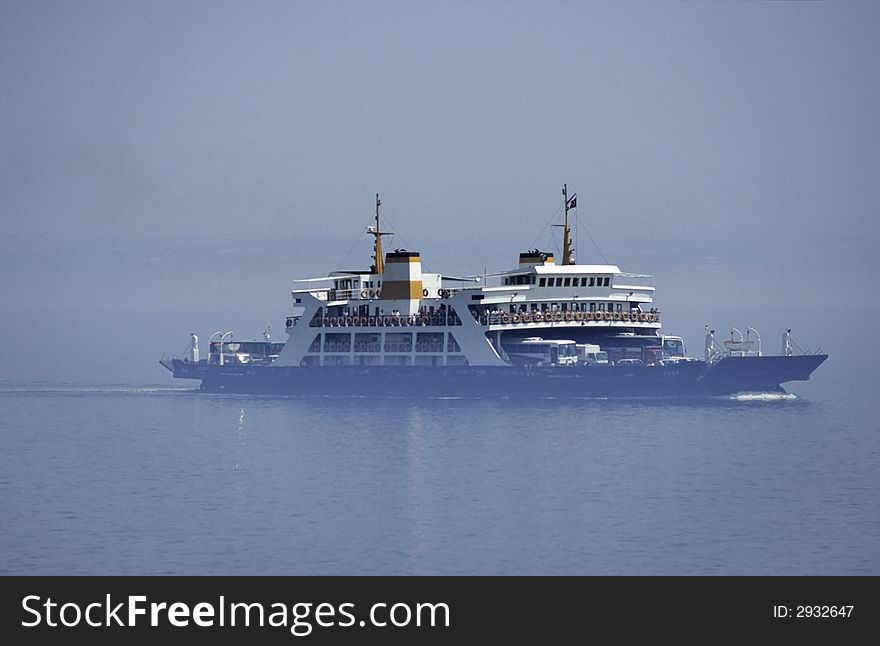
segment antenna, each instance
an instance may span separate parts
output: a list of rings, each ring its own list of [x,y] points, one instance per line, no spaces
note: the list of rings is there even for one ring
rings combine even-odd
[[[562,265],[568,265],[572,264],[572,255],[571,232],[568,217],[569,210],[577,207],[577,197],[575,193],[569,200],[567,189],[567,184],[563,184],[564,210],[565,212],[564,227],[563,252]]]
[[[368,233],[374,236],[375,240],[374,245],[374,269],[377,274],[384,274],[384,266],[383,257],[381,236],[386,235],[391,235],[391,232],[382,232],[380,228],[380,211],[381,201],[378,192],[376,196],[375,226],[368,227]]]

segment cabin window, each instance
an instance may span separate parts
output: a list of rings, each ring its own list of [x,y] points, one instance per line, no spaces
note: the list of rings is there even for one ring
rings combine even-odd
[[[308,352],[312,353],[316,353],[320,352],[321,342],[321,336],[322,335],[318,334],[313,341],[309,347]]]
[[[427,352],[438,353],[443,352],[444,340],[444,335],[442,332],[438,333],[421,333],[417,333],[415,351],[423,353]]]
[[[394,353],[399,352],[408,353],[412,352],[412,333],[386,333],[385,336],[384,351],[387,353]]]
[[[558,287],[561,287],[562,285],[562,277],[558,277],[557,279],[556,277],[556,281],[555,285]]]
[[[611,278],[606,276],[603,280],[603,286],[608,287],[609,285],[610,279]]]
[[[351,351],[351,333],[324,333],[324,353],[347,353]]]
[[[447,352],[461,352],[461,349],[459,345],[451,333],[448,335]]]
[[[355,338],[354,351],[360,353],[378,353],[380,350],[380,333],[356,333]]]
[[[595,277],[590,277],[589,280],[589,285],[590,287],[594,287],[595,285]]]
[[[571,279],[570,277],[566,277],[564,280],[564,286],[566,287],[570,287],[571,285]]]
[[[539,286],[541,287],[545,287],[546,285],[546,278],[542,277],[539,281]]]
[[[534,285],[536,282],[536,277],[534,274],[530,276],[530,281],[528,282],[532,285]]]
[[[582,287],[586,287],[587,285],[587,278],[585,277],[581,277],[580,280],[580,286]]]
[[[590,305],[590,310],[591,312],[595,312],[596,310],[596,304],[595,302],[591,302]]]
[[[605,311],[605,303],[599,303],[598,308],[599,306],[599,311]]]

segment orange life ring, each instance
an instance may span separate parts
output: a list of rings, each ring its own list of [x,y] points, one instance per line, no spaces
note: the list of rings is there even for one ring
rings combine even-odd
[[[504,314],[503,316],[502,314],[501,321],[504,325],[505,324],[509,323],[510,319],[508,315],[506,314]]]
[[[366,290],[362,290],[360,293],[361,299],[367,299],[368,297],[368,291]]]
[[[564,315],[565,320],[568,321],[572,321],[573,317],[573,316],[570,311],[569,313],[568,310]]]
[[[529,323],[531,320],[531,315],[527,312],[523,313],[521,319],[523,323]]]
[[[627,312],[623,312],[621,316],[623,321],[629,321],[630,319],[630,314]]]
[[[353,318],[349,316],[350,317],[346,317],[344,321],[345,326],[352,326],[353,324]]]
[[[649,322],[655,322],[657,319],[656,315],[652,313],[653,314],[649,314],[648,317]]]
[[[647,315],[645,313],[641,313],[640,315],[639,313],[639,319],[641,322],[645,322],[649,319],[647,319]]]
[[[574,316],[576,321],[582,321],[583,319],[583,313],[579,311],[577,312],[576,312]]]
[[[372,316],[368,318],[368,323],[366,323],[370,326],[375,326],[376,322],[376,321],[375,317]]]
[[[332,326],[336,326],[337,324],[337,318],[335,317],[330,317],[329,320],[329,325]]]
[[[520,321],[520,316],[517,314],[513,314],[511,318],[512,323],[519,323]]]
[[[555,321],[560,322],[563,320],[563,316],[561,312],[556,312],[554,319]]]
[[[619,321],[621,320],[621,316],[620,312],[614,312],[613,315],[613,320],[615,321]]]
[[[610,312],[606,311],[605,311],[603,316],[604,320],[609,321],[611,320],[612,316]]]
[[[543,320],[543,314],[540,312],[536,312],[534,316],[534,321],[537,322],[542,322]]]
[[[425,326],[427,326],[429,323],[429,318],[426,316],[422,316],[421,319],[421,324]]]

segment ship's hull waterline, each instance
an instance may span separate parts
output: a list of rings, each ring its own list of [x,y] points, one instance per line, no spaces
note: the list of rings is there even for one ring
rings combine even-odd
[[[823,354],[797,356],[727,357],[710,366],[703,361],[684,361],[666,365],[555,366],[543,368],[507,367],[301,367],[192,364],[175,358],[171,366],[176,378],[201,380],[201,390],[208,392],[327,396],[486,397],[571,397],[594,398],[659,397],[685,398],[723,396],[746,392],[784,392],[783,383],[806,379],[828,356]]]

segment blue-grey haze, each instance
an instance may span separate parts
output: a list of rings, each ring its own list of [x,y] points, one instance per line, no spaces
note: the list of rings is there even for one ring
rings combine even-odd
[[[880,157],[880,5],[875,3],[299,2],[4,2],[0,4],[0,265],[4,447],[3,516],[12,525],[2,543],[5,572],[268,571],[284,533],[305,561],[280,560],[283,571],[676,572],[878,572],[878,386],[871,332],[880,315],[876,294]],[[666,331],[683,334],[693,354],[701,353],[703,328],[756,327],[772,353],[787,326],[802,346],[832,354],[793,402],[690,408],[476,404],[411,402],[370,408],[371,420],[358,419],[358,402],[257,401],[130,392],[133,384],[173,385],[156,359],[186,347],[189,333],[234,330],[238,338],[258,337],[268,324],[281,339],[290,279],[369,264],[372,197],[381,192],[393,246],[420,250],[427,269],[457,275],[510,268],[520,250],[559,247],[548,224],[558,218],[563,181],[578,194],[577,258],[654,274]],[[248,472],[232,470],[239,434],[246,434]],[[82,393],[83,384],[124,384],[121,394]],[[350,478],[320,488],[334,468]],[[243,431],[230,427],[243,407],[248,421]],[[238,537],[225,558],[221,538]],[[313,524],[301,527],[290,519],[298,512]],[[393,520],[405,534],[383,535]]]

